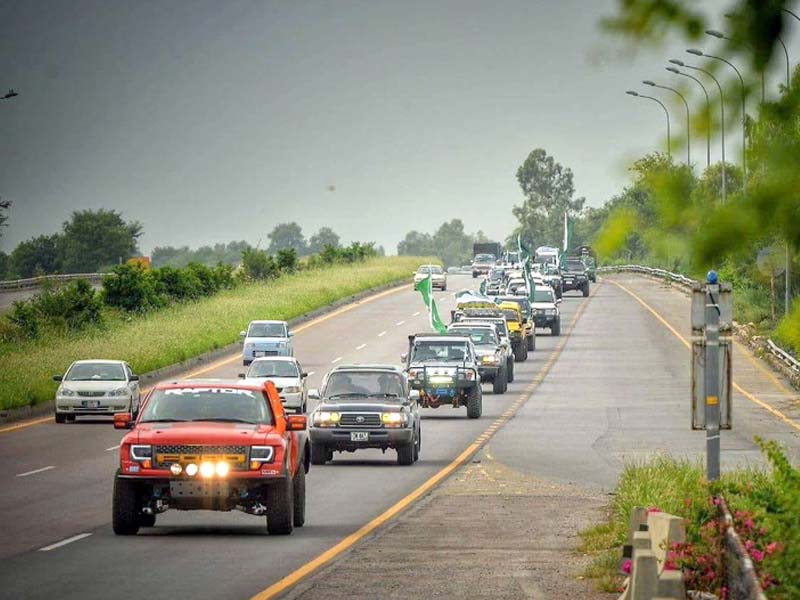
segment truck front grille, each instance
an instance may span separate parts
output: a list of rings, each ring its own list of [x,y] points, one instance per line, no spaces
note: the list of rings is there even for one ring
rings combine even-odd
[[[340,420],[340,426],[347,427],[377,428],[382,426],[381,415],[377,413],[358,413],[342,412]]]
[[[168,445],[159,445],[154,447],[155,461],[156,467],[167,467],[174,463],[183,464],[194,463],[198,464],[205,461],[217,462],[222,461],[228,462],[231,468],[235,470],[246,470],[248,466],[248,458],[249,448],[245,446],[232,446]]]

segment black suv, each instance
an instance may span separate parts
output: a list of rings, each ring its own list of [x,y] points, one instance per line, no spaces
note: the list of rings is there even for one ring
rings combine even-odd
[[[562,286],[563,292],[574,290],[580,290],[585,298],[589,296],[589,279],[585,264],[579,259],[568,259],[565,266],[562,270]]]

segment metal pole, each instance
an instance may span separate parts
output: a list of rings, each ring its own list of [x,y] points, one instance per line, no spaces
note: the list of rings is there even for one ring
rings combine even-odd
[[[726,181],[725,141],[725,122],[724,105],[725,105],[722,87],[718,80],[707,70],[689,65],[685,65],[686,68],[702,72],[708,76],[714,81],[718,88],[720,96],[721,120],[721,154],[722,158],[721,162],[722,172],[722,202],[726,203],[727,198]]]
[[[710,99],[707,90],[701,81],[697,78],[689,74],[672,67],[668,67],[665,69],[671,72],[691,79],[698,83],[703,91],[706,99],[706,114],[708,123],[707,132],[707,168],[710,167],[710,148],[711,142],[710,119]]]
[[[792,298],[791,295],[791,250],[789,242],[787,238],[785,252],[785,315],[788,315],[791,309]],[[791,86],[790,61],[788,51],[786,46],[779,36],[778,40],[783,49],[786,60],[786,94],[790,92]]]
[[[671,137],[670,118],[668,110],[664,104],[656,98],[639,94],[640,97],[645,98],[652,100],[656,102],[661,106],[664,111],[666,117],[667,131],[667,151],[668,157],[671,161]]]
[[[720,406],[719,371],[720,359],[719,324],[720,312],[719,303],[719,286],[717,282],[717,274],[711,270],[707,275],[705,317],[705,411],[707,479],[712,482],[720,477]]]
[[[650,81],[644,81],[643,83],[654,87],[671,91],[681,98],[686,108],[686,115],[687,127],[686,131],[687,141],[687,166],[691,167],[690,134],[691,119],[689,106],[685,96],[675,89],[667,86],[660,85]]]

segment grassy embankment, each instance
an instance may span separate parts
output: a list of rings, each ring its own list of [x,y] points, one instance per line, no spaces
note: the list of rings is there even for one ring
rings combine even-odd
[[[56,387],[50,376],[63,372],[73,360],[91,358],[115,358],[129,361],[137,373],[142,373],[173,364],[232,343],[238,339],[238,334],[252,319],[267,318],[288,320],[370,288],[410,278],[411,273],[424,259],[416,257],[388,257],[368,260],[362,263],[301,272],[264,283],[245,284],[199,301],[174,304],[161,310],[135,316],[104,308],[104,324],[70,335],[46,335],[34,340],[0,345],[0,409],[32,405],[53,399]]]

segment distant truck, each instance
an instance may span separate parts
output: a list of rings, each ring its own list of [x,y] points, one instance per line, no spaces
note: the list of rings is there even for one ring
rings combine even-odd
[[[496,263],[501,256],[502,252],[501,244],[496,242],[486,242],[482,243],[473,243],[472,277],[476,278],[480,275],[487,275],[489,271]]]

